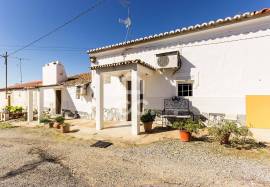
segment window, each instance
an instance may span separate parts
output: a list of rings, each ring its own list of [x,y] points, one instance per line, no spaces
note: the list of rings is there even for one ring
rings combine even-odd
[[[193,87],[191,83],[179,83],[178,86],[178,96],[192,96],[193,94]]]
[[[78,86],[76,88],[76,99],[80,99],[81,92],[81,88],[82,87]]]

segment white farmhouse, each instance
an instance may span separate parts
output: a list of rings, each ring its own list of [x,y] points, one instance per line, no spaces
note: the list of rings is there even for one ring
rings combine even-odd
[[[270,77],[269,72],[270,68],[269,57],[270,31],[270,9],[263,10],[247,13],[179,29],[174,30],[104,47],[89,50],[92,73],[92,86],[95,91],[94,98],[96,113],[96,125],[98,130],[103,128],[104,111],[112,110],[123,120],[132,120],[132,134],[139,134],[139,119],[142,109],[153,109],[161,112],[164,106],[164,99],[175,96],[186,97],[190,102],[190,107],[194,114],[198,116],[202,115],[208,118],[222,118],[236,120],[246,125],[248,104],[253,106],[256,100],[260,100],[259,95],[270,95]],[[259,118],[266,113],[270,114],[270,100],[267,96],[264,103],[268,103],[268,108],[260,107]],[[249,126],[261,128],[270,128],[269,122],[254,125],[252,119],[259,116],[251,116]],[[254,102],[248,102],[250,96],[254,96]]]
[[[76,114],[83,118],[93,118],[91,111],[92,101],[92,96],[93,92],[90,86],[91,80],[91,76],[89,72],[67,77],[63,64],[58,61],[56,61],[44,65],[42,69],[42,81],[33,81],[21,84],[16,84],[8,87],[7,102],[6,104],[6,93],[4,88],[0,89],[0,109],[7,105],[14,106],[21,106],[26,109],[39,113],[43,111],[49,111],[52,115],[63,114],[73,116]],[[28,116],[30,122],[34,116]]]
[[[160,113],[164,108],[164,99],[178,96],[189,100],[189,107],[195,117],[204,117],[211,120],[228,119],[235,120],[243,124],[261,131],[261,133],[269,133],[270,125],[266,117],[270,115],[270,77],[269,72],[270,68],[269,57],[270,31],[270,9],[247,13],[174,30],[100,48],[88,50],[91,63],[91,72],[67,78],[63,65],[58,61],[47,64],[43,67],[43,80],[36,85],[23,86],[19,89],[9,88],[9,105],[22,105],[28,108],[29,113],[28,120],[32,119],[31,112],[35,107],[40,115],[43,110],[49,110],[54,114],[59,114],[63,112],[72,113],[78,113],[83,117],[96,120],[96,130],[102,130],[104,119],[111,120],[122,120],[131,121],[133,135],[139,134],[140,117],[142,110],[153,109]],[[3,88],[0,93],[2,107],[5,95]],[[25,98],[20,100],[17,95],[21,95]]]

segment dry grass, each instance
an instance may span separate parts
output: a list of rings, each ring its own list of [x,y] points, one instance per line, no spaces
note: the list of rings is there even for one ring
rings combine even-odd
[[[10,124],[11,123],[1,122],[0,125],[0,129],[7,129],[14,128],[16,127]]]

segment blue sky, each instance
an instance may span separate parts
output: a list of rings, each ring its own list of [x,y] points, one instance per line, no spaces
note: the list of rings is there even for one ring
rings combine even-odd
[[[99,7],[61,30],[46,38],[29,48],[18,53],[13,56],[28,59],[23,61],[22,72],[23,70],[23,81],[37,80],[41,80],[41,69],[43,65],[54,60],[59,60],[63,62],[69,75],[88,71],[89,64],[86,52],[87,49],[98,47],[123,41],[125,37],[125,27],[117,22],[119,18],[125,18],[127,15],[127,9],[121,5],[118,0],[108,0]],[[132,31],[128,39],[138,38],[146,35],[168,31],[173,29],[196,24],[215,19],[222,18],[244,12],[258,10],[270,6],[270,0],[131,0]],[[96,1],[92,0],[1,0],[0,13],[0,53],[2,54],[6,51],[11,52],[24,45],[36,39],[91,6]],[[19,78],[18,60],[14,58],[9,58],[9,72],[8,80],[9,84],[18,83],[20,79]],[[3,59],[0,59],[0,87],[4,86],[5,79]]]

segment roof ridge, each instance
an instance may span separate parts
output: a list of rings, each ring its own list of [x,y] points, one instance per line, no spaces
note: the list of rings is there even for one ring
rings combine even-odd
[[[201,30],[210,28],[215,27],[215,26],[229,23],[233,23],[242,21],[263,16],[270,15],[270,8],[265,8],[260,10],[251,12],[247,12],[240,14],[238,14],[232,17],[227,17],[222,19],[218,19],[214,21],[213,20],[199,24],[193,25],[186,27],[178,28],[170,31],[162,32],[158,34],[150,35],[143,37],[127,41],[101,47],[97,48],[94,48],[87,51],[88,54],[92,53],[96,53],[109,50],[118,48],[129,45],[137,44],[142,42],[156,40],[161,39],[167,37],[174,36],[180,34],[186,34],[192,32],[200,31]]]

